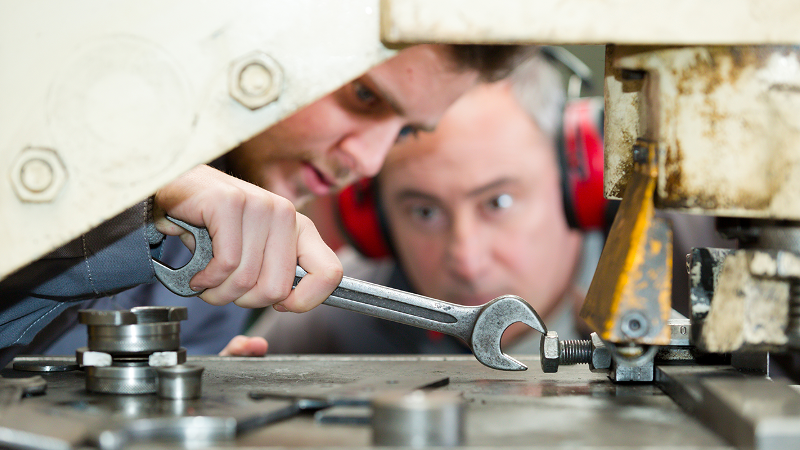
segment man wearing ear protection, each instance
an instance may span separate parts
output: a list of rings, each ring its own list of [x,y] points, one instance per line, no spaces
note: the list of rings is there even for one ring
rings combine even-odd
[[[312,223],[293,209],[311,197],[328,193],[358,179],[376,174],[392,144],[419,129],[432,129],[448,106],[479,79],[491,79],[504,75],[517,49],[510,47],[432,45],[411,46],[375,68],[261,133],[218,161],[219,170],[206,166],[196,168],[163,189],[155,197],[155,208],[198,226],[207,226],[214,242],[214,258],[206,269],[192,279],[192,287],[207,288],[202,297],[207,305],[194,298],[182,299],[154,283],[82,306],[100,309],[125,309],[139,305],[189,306],[189,319],[182,328],[182,344],[192,353],[216,353],[243,327],[248,311],[227,306],[260,307],[277,304],[276,310],[303,312],[321,303],[338,283],[339,262],[317,235]],[[121,257],[108,261],[77,245],[75,272],[67,284],[86,289],[65,295],[57,276],[52,291],[16,289],[23,294],[33,292],[33,299],[20,298],[16,305],[37,305],[33,312],[7,309],[12,327],[0,330],[0,347],[10,344],[24,345],[72,301],[101,296],[153,279],[151,246],[165,255],[160,260],[176,268],[182,265],[180,253],[188,251],[176,240],[148,239],[135,222]],[[85,327],[75,327],[54,344],[52,340],[75,322],[75,317],[57,320],[27,351],[67,355],[86,343]],[[314,255],[322,255],[313,261],[333,270],[315,270],[317,276],[292,289],[295,265]],[[142,205],[131,209],[126,223],[151,216]],[[91,283],[113,266],[123,266],[100,287]],[[162,219],[155,224],[161,233],[180,234],[181,230]],[[133,247],[141,258],[124,258]],[[116,245],[97,245],[99,249],[112,248]],[[100,232],[91,234],[88,243]]]
[[[569,167],[588,169],[593,163],[602,175],[601,105],[588,110],[582,116],[592,122],[586,131],[561,130],[565,94],[557,71],[541,56],[535,56],[517,67],[507,80],[474,88],[450,107],[434,133],[424,133],[395,145],[377,179],[355,190],[346,190],[340,198],[341,219],[355,247],[373,260],[340,253],[347,275],[467,306],[481,305],[500,295],[515,294],[525,298],[559,334],[576,336],[571,318],[584,293],[575,283],[582,270],[583,233],[569,227],[562,194],[562,177],[559,167],[565,160]],[[468,351],[456,339],[338,309],[322,307],[303,315],[268,315],[250,331],[269,340],[271,353],[448,353]],[[528,327],[518,323],[503,334],[504,345],[520,344]],[[594,147],[595,154],[569,152],[561,159],[556,149],[562,135],[571,146]],[[574,118],[566,118],[564,126],[575,127]],[[363,229],[377,217],[373,231]],[[594,201],[603,201],[599,190]],[[588,217],[583,212],[571,216]]]

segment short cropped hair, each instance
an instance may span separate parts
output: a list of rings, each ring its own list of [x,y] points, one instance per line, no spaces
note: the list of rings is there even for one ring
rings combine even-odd
[[[524,58],[529,51],[530,46],[512,45],[469,45],[449,45],[457,69],[464,70],[474,70],[478,72],[481,81],[490,82],[497,81],[506,77],[510,73],[520,60]]]

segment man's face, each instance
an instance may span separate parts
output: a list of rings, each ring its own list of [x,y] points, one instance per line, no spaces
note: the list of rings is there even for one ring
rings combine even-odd
[[[424,295],[463,305],[481,305],[501,295],[514,294],[525,298],[543,317],[550,313],[570,285],[580,249],[580,235],[568,228],[561,204],[559,178],[553,145],[515,101],[505,83],[477,87],[457,101],[445,115],[434,133],[423,133],[400,144],[393,149],[380,176],[380,196],[399,260],[412,285]]]
[[[440,45],[418,45],[401,51],[395,57],[372,69],[362,76],[275,125],[231,152],[229,159],[230,169],[244,179],[291,200],[298,205],[314,196],[325,195],[362,177],[374,176],[379,170],[392,144],[419,129],[433,129],[447,107],[476,82],[477,72],[455,70],[448,48]]]

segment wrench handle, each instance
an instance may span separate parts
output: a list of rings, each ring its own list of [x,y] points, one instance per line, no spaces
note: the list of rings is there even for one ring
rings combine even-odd
[[[461,339],[469,345],[472,332],[480,307],[466,307],[351,278],[343,277],[341,283],[323,303],[332,306],[416,327],[451,335]],[[294,286],[308,273],[297,265]]]

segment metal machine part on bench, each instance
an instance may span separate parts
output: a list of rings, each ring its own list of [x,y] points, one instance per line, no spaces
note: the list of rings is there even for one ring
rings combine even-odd
[[[186,360],[186,349],[180,347],[180,322],[188,318],[187,307],[153,307],[148,306],[122,310],[103,311],[99,310],[82,310],[78,312],[79,321],[88,327],[88,346],[76,349],[76,359],[79,366],[84,367],[86,373],[85,382],[87,391],[96,393],[126,395],[145,395],[155,393],[168,398],[195,398],[200,395],[202,367],[188,366],[184,364]],[[162,373],[164,380],[159,380]]]

